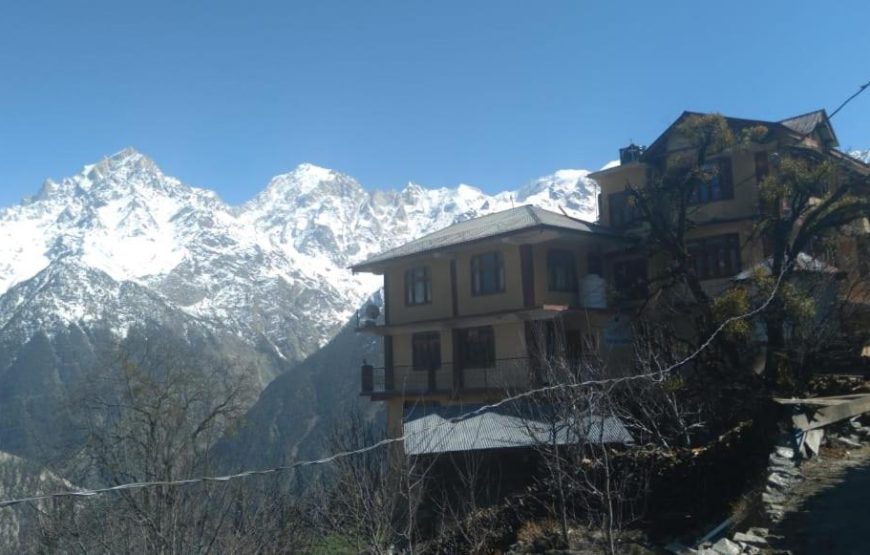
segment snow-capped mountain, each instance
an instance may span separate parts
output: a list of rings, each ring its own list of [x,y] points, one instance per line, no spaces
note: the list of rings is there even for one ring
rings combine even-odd
[[[870,164],[870,149],[865,150],[853,150],[849,152],[849,155],[859,160],[860,160],[866,164]]]
[[[400,191],[366,190],[349,175],[307,164],[272,179],[263,192],[241,207],[229,207],[210,191],[191,187],[163,173],[151,159],[128,148],[60,181],[46,181],[38,195],[17,206],[0,211],[0,295],[62,264],[100,273],[114,282],[135,284],[208,326],[235,330],[246,337],[266,336],[284,356],[299,360],[321,345],[350,317],[352,310],[377,289],[379,281],[371,276],[354,276],[346,269],[350,264],[387,248],[461,220],[524,203],[565,210],[583,219],[595,219],[595,186],[584,170],[562,170],[516,190],[489,196],[469,185],[431,190],[412,183]],[[71,283],[68,293],[79,300],[52,304],[56,310],[43,309],[34,325],[66,324],[95,318],[91,311],[106,311],[105,296],[88,297],[84,283]],[[135,314],[114,316],[117,331],[123,334],[124,322],[136,318]],[[28,300],[16,295],[16,308]],[[10,318],[0,309],[0,323]]]
[[[367,190],[349,175],[307,164],[272,179],[262,192],[243,206],[231,207],[209,190],[195,188],[164,174],[154,162],[134,149],[126,149],[61,180],[47,180],[38,193],[20,204],[0,210],[0,450],[41,460],[56,458],[79,439],[71,422],[70,392],[85,386],[93,369],[111,369],[122,352],[159,337],[181,338],[196,353],[205,353],[213,360],[230,360],[241,372],[252,373],[260,388],[325,345],[350,319],[354,310],[380,288],[377,276],[354,275],[346,268],[367,256],[461,220],[529,202],[594,220],[597,189],[584,170],[563,170],[514,190],[490,196],[469,185],[432,190],[410,182],[403,190]],[[289,413],[301,423],[331,408],[318,406],[316,379],[302,368],[287,380],[294,389]]]

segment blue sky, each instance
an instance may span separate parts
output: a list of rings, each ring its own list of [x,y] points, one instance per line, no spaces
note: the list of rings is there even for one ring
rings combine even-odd
[[[242,203],[264,187],[270,177],[306,161],[344,171],[371,187],[402,187],[409,179],[433,187],[466,182],[490,191],[516,186],[560,168],[599,168],[631,139],[647,144],[683,110],[718,111],[732,115],[776,119],[822,107],[831,109],[870,78],[869,2],[732,2],[446,1],[409,0],[238,2],[203,1],[79,2],[30,0],[0,4],[0,207],[36,191],[45,177],[60,178],[127,145],[151,155],[166,172],[194,185],[216,189],[229,203]],[[870,96],[867,92],[833,120],[843,147],[870,148]]]

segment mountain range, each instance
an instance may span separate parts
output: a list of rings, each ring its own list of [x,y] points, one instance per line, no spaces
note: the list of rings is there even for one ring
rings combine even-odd
[[[229,206],[212,191],[191,186],[163,173],[154,161],[132,148],[84,167],[76,176],[46,181],[38,193],[19,204],[0,210],[0,450],[44,463],[61,457],[81,439],[73,423],[73,397],[93,376],[93,370],[117,367],[120,353],[142,341],[168,334],[213,357],[229,359],[260,391],[280,376],[284,400],[293,399],[284,413],[282,439],[292,448],[324,413],[333,412],[338,390],[356,399],[358,365],[328,369],[341,385],[323,382],[323,366],[299,364],[321,349],[350,321],[355,309],[379,291],[379,277],[352,274],[347,267],[363,258],[458,221],[528,202],[590,220],[596,219],[597,187],[584,170],[561,170],[515,189],[491,195],[469,185],[434,189],[411,183],[399,191],[366,188],[347,174],[305,163],[272,179],[260,193],[242,206]]]
[[[870,164],[870,149],[865,150],[852,150],[848,153],[853,157],[860,160],[866,164]]]
[[[401,190],[364,187],[350,175],[306,163],[273,178],[258,195],[240,206],[227,205],[215,192],[190,186],[162,172],[155,162],[134,149],[127,149],[87,166],[74,176],[45,182],[37,194],[0,211],[0,493],[19,494],[60,483],[67,463],[86,437],[77,417],[77,404],[93,392],[96,379],[119,370],[126,357],[152,343],[185,353],[179,356],[215,374],[229,372],[254,384],[245,419],[213,449],[226,467],[266,467],[317,453],[332,427],[350,410],[378,410],[358,397],[360,361],[364,358],[376,363],[380,349],[373,338],[353,332],[352,315],[366,301],[380,302],[380,278],[350,273],[347,267],[373,254],[457,222],[520,204],[532,204],[587,220],[597,220],[597,187],[585,170],[561,170],[514,189],[488,195],[475,187],[429,188],[410,182]],[[0,534],[5,542],[26,529],[14,519]],[[849,153],[870,164],[870,150]]]
[[[262,392],[247,424],[250,434],[223,443],[241,445],[243,452],[273,453],[285,458],[344,404],[356,404],[359,359],[377,356],[376,346],[347,327],[354,311],[381,288],[378,276],[352,274],[347,267],[370,255],[462,220],[522,204],[532,204],[588,220],[597,219],[597,187],[585,170],[561,170],[516,188],[489,195],[474,187],[429,188],[410,182],[402,190],[366,188],[349,175],[307,163],[273,178],[258,195],[240,206],[227,205],[215,192],[190,186],[162,172],[155,162],[135,149],[126,149],[87,166],[74,176],[45,182],[37,194],[0,211],[0,450],[43,463],[55,460],[82,439],[73,424],[74,397],[99,368],[109,371],[118,364],[119,354],[152,337],[178,337],[193,351],[208,352],[207,360],[226,359]],[[849,153],[870,162],[869,150]]]

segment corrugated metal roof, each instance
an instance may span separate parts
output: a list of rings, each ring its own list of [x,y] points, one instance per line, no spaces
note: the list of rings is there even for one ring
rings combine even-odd
[[[535,405],[511,403],[497,408],[484,411],[472,417],[460,419],[461,416],[480,409],[483,405],[421,406],[406,410],[404,420],[404,448],[407,455],[415,455],[504,448],[527,447],[551,442],[553,432],[559,445],[584,442],[617,443],[627,444],[633,442],[631,435],[618,418],[588,415],[582,416],[572,426],[567,419],[552,418],[552,412]]]
[[[539,227],[556,228],[573,232],[597,234],[615,237],[621,234],[592,223],[570,217],[530,205],[526,205],[471,219],[455,224],[374,256],[352,267],[356,271],[363,271],[374,265],[402,257],[434,251],[452,246]]]
[[[835,274],[840,273],[840,269],[802,252],[797,255],[794,267],[795,272],[822,273]],[[750,279],[758,273],[764,276],[771,276],[773,261],[770,256],[762,262],[757,264],[750,268],[745,270],[734,276],[733,280],[738,281],[744,281]]]

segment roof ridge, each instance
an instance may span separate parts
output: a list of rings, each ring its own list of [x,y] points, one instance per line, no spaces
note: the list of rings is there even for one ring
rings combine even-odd
[[[527,209],[527,211],[530,215],[537,225],[539,225],[542,223],[541,219],[537,213],[535,205],[527,204],[523,206]]]
[[[810,115],[818,113],[822,113],[827,117],[826,108],[821,108],[819,109],[811,110],[807,112],[793,116],[782,119],[775,123],[781,123],[783,122],[801,118]]]

